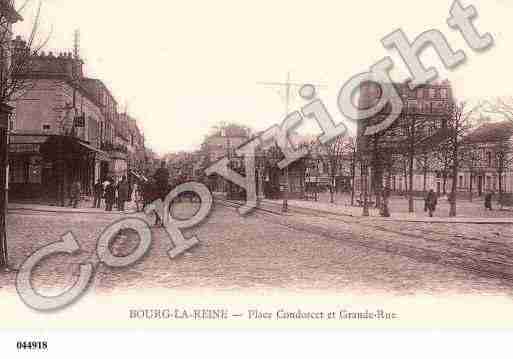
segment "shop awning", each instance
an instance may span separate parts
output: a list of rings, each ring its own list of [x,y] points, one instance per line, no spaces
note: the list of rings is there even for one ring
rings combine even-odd
[[[93,152],[96,154],[96,158],[101,161],[108,161],[110,160],[110,156],[107,153],[92,146],[83,142],[78,141],[77,143],[82,147],[91,152]]]

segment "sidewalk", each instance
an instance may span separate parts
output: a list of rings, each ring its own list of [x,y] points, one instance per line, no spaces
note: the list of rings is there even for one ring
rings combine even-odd
[[[84,200],[79,203],[78,208],[56,206],[24,203],[8,203],[8,212],[22,210],[26,211],[43,212],[62,213],[85,214],[97,214],[119,216],[136,214],[136,207],[134,203],[130,202],[125,202],[125,212],[118,212],[114,207],[112,212],[105,211],[105,203],[102,201],[102,208],[92,208],[92,202],[88,200]]]
[[[322,202],[295,200],[288,200],[289,209],[293,212],[313,211],[330,215],[334,215],[344,217],[358,217],[362,219],[368,218],[374,220],[397,222],[441,223],[457,223],[480,224],[513,224],[513,213],[496,211],[487,213],[491,217],[479,216],[480,213],[476,213],[476,216],[469,215],[463,208],[460,212],[465,214],[456,217],[440,216],[436,216],[432,217],[426,216],[424,211],[419,211],[417,208],[415,213],[401,212],[392,212],[390,218],[381,217],[377,208],[369,208],[369,217],[362,217],[363,208],[359,207],[353,207],[348,205],[334,204]],[[261,205],[265,206],[269,205],[282,208],[282,200],[266,200],[262,201]],[[493,217],[493,213],[502,215],[499,217]],[[404,200],[404,205],[407,211],[408,204]],[[466,206],[463,202],[461,207]],[[479,206],[475,203],[474,207]],[[440,207],[445,205],[441,203]]]

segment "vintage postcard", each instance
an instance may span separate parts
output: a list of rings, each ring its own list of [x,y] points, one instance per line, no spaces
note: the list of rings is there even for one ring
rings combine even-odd
[[[511,329],[513,325],[513,76],[510,70],[513,4],[505,0],[362,1],[200,1],[0,0],[0,215],[0,330],[103,329]],[[48,342],[18,341],[18,351],[45,351]]]

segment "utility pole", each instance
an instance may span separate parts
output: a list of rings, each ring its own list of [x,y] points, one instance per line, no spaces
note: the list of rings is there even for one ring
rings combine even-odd
[[[291,89],[294,88],[300,89],[307,83],[292,83],[290,77],[290,72],[288,72],[286,82],[259,82],[258,84],[272,87],[276,87],[280,88],[285,89],[285,117],[288,116],[289,112],[291,93]],[[285,169],[285,173],[286,183],[283,199],[282,212],[288,212],[288,203],[290,187],[290,181],[288,165]],[[325,86],[319,85],[313,85],[320,88]]]

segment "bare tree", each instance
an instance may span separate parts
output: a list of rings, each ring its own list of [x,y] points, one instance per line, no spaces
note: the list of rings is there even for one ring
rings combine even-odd
[[[447,140],[442,142],[437,146],[433,152],[433,156],[436,161],[436,167],[442,178],[442,193],[445,195],[447,192],[447,182],[449,175],[452,163],[452,158],[450,142]]]
[[[513,164],[513,133],[510,133],[509,136],[505,136],[498,141],[495,146],[495,162],[496,171],[498,179],[499,191],[499,203],[502,209],[504,204],[503,185],[503,177],[507,170],[509,170]]]
[[[26,0],[18,9],[16,9],[14,0],[0,0],[0,103],[2,106],[12,104],[15,100],[32,86],[31,81],[26,76],[30,71],[33,55],[38,52],[45,43],[35,46],[35,39],[38,31],[42,0],[39,1],[37,12],[28,41],[20,48],[12,48],[12,24],[22,20],[20,13],[29,4],[30,0]],[[0,267],[7,267],[8,263],[6,225],[5,219],[8,201],[6,189],[8,157],[7,140],[8,132],[8,128],[1,130],[0,146],[1,150],[0,157],[1,158],[0,181]]]
[[[345,162],[344,156],[346,153],[346,138],[341,136],[329,143],[322,146],[323,148],[323,152],[321,156],[324,165],[327,170],[330,181],[330,202],[334,203],[335,184],[336,178]]]
[[[423,192],[427,192],[427,177],[433,166],[433,163],[432,154],[426,150],[425,150],[416,156],[416,160],[418,165],[418,168],[422,171],[423,177]]]
[[[0,18],[0,60],[3,66],[0,72],[0,101],[4,103],[12,103],[29,91],[34,88],[35,82],[30,75],[34,68],[34,61],[35,57],[46,45],[52,33],[47,35],[45,39],[41,41],[38,37],[42,5],[42,0],[39,0],[35,17],[30,33],[26,41],[20,42],[21,46],[13,47],[10,44],[10,40],[11,34],[4,25],[10,20],[3,15]],[[32,0],[26,0],[16,12],[20,12],[30,4]],[[14,7],[14,0],[8,0],[9,5]]]
[[[421,141],[423,134],[422,130],[420,128],[422,125],[422,121],[414,114],[408,116],[404,116],[403,130],[405,135],[405,144],[403,153],[405,157],[407,166],[408,190],[408,196],[409,212],[414,213],[414,190],[413,186],[415,157],[417,153],[417,144]]]
[[[499,200],[502,207],[504,202],[503,197],[503,176],[513,163],[513,154],[512,133],[504,133],[502,138],[495,145],[495,164],[497,174],[499,181]],[[487,113],[497,115],[510,122],[513,124],[513,97],[509,96],[495,99],[495,101],[484,101],[482,105],[483,111]]]
[[[468,110],[468,105],[464,102],[456,103],[451,106],[449,119],[448,120],[449,133],[448,144],[450,149],[451,159],[452,186],[451,191],[450,209],[449,216],[454,218],[457,214],[457,202],[456,197],[458,181],[457,180],[460,167],[462,151],[462,144],[466,135],[471,128],[471,118],[476,113],[480,106],[480,104]]]
[[[469,187],[469,199],[471,203],[473,200],[473,184],[476,172],[482,159],[478,150],[477,152],[472,146],[468,146],[464,142],[462,150],[462,161],[461,163],[462,167],[467,169],[469,173],[470,180]]]
[[[355,187],[356,167],[358,159],[357,156],[357,151],[356,140],[353,138],[349,138],[347,142],[345,143],[344,148],[344,153],[345,157],[349,160],[349,165],[351,180],[351,206],[354,206],[355,192]]]

